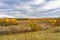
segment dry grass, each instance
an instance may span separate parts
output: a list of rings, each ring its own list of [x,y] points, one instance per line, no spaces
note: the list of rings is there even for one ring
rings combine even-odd
[[[58,31],[60,30],[60,27],[59,27],[59,30],[58,30],[58,28],[50,28],[46,30],[42,30],[42,31],[41,30],[40,31],[35,31],[35,32],[19,33],[19,34],[9,34],[9,35],[3,35],[3,36],[0,36],[0,40],[60,40],[60,32],[57,32]],[[7,27],[2,27],[2,29],[6,29],[7,28],[9,30],[9,33],[10,31],[9,28],[20,28],[21,29],[23,28],[23,29],[28,29],[29,26],[28,25],[26,26],[26,24],[28,24],[28,22],[30,23],[31,21],[39,25],[40,26],[44,29],[44,27],[48,26],[48,27],[51,27],[51,25],[50,24],[48,25],[48,23],[47,24],[44,22],[41,23],[40,20],[39,21],[37,20],[34,21],[34,20],[31,20],[30,21],[28,20],[28,22],[26,22],[27,20],[26,21],[23,21],[23,22],[21,21],[21,22],[19,22],[19,25],[17,26],[16,24],[15,26],[7,26]],[[54,30],[57,30],[57,31]],[[25,23],[27,23],[25,24]],[[46,24],[46,25],[45,24]],[[37,27],[37,26],[36,27]],[[1,28],[0,28],[1,29]],[[15,31],[15,30],[14,30]],[[56,32],[56,33],[55,33]]]
[[[52,33],[47,30],[43,31],[38,31],[34,32],[22,33],[18,34],[8,35],[0,36],[0,40],[60,40],[60,33]],[[52,31],[52,30],[51,29],[51,31]]]

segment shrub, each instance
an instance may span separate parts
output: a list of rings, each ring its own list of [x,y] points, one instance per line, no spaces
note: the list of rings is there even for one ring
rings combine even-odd
[[[15,19],[12,19],[7,18],[3,19],[0,19],[0,25],[5,26],[13,25],[17,25],[18,23],[19,22]]]
[[[29,27],[31,31],[36,31],[40,30],[39,26],[37,24],[33,23],[29,23],[28,26]]]

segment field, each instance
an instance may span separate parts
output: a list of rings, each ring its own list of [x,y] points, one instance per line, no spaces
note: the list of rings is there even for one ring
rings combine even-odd
[[[60,40],[60,33],[54,33],[48,32],[48,30],[44,31],[40,31],[32,32],[25,33],[15,34],[10,35],[0,36],[0,40]]]
[[[12,19],[12,22],[11,19],[3,19],[3,20],[0,24],[0,40],[60,40],[60,20],[59,22],[60,19],[58,18],[59,19],[53,18],[54,19],[50,18],[47,18],[43,19],[17,19],[19,20]],[[18,25],[17,23],[18,20]],[[1,21],[1,20],[0,19],[0,21]],[[7,21],[6,22],[6,20],[7,20]]]

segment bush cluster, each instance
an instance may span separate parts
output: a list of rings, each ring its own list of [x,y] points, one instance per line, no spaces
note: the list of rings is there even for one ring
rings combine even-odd
[[[19,23],[18,22],[16,19],[11,19],[7,18],[5,19],[0,19],[0,25],[3,26],[15,25]]]
[[[28,23],[28,27],[30,28],[30,31],[37,31],[41,29],[40,26],[34,23]]]

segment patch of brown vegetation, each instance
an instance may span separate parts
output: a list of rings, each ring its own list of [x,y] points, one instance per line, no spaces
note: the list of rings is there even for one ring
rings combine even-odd
[[[56,25],[60,25],[60,21],[59,20],[60,20],[60,18],[40,18],[40,19],[25,19],[25,20],[24,19],[19,20],[14,18],[3,18],[3,19],[0,19],[0,25],[1,23],[4,24],[3,21],[5,22],[5,24],[7,24],[8,26],[0,26],[0,34],[15,34],[15,33],[22,33],[22,32],[31,32],[31,31],[42,31],[42,30],[47,30],[48,28],[50,28],[50,27],[55,27]],[[13,24],[17,24],[17,25],[13,25]],[[11,25],[8,25],[9,24],[11,23]],[[18,24],[17,23],[18,23]]]

